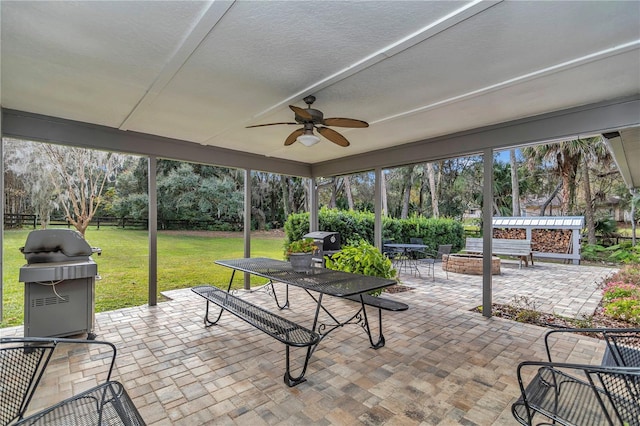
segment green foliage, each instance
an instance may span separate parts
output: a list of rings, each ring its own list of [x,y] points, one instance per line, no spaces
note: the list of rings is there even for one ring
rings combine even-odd
[[[624,268],[607,282],[603,291],[603,313],[611,317],[640,325],[640,271],[637,264]]]
[[[640,263],[640,245],[633,246],[628,242],[624,242],[622,243],[606,247],[599,245],[584,245],[581,249],[581,255],[583,259],[591,261],[605,261],[626,264],[636,264]]]
[[[295,240],[285,245],[285,257],[289,260],[289,256],[293,253],[314,253],[319,250],[317,246],[312,238],[305,238],[303,239]]]
[[[330,269],[390,279],[396,277],[396,271],[392,266],[390,259],[385,256],[374,246],[364,240],[360,240],[349,245],[343,246],[341,251],[337,253],[330,258],[326,258],[326,267]],[[378,296],[382,290],[370,293]]]
[[[408,241],[413,237],[422,238],[431,251],[436,251],[439,244],[453,244],[453,252],[461,250],[464,245],[464,229],[461,222],[450,219],[437,219],[415,216],[405,220],[383,217],[383,240]],[[357,242],[362,239],[370,243],[374,242],[374,228],[375,214],[368,212],[359,212],[322,208],[319,213],[319,230],[339,232],[343,245],[352,242]],[[309,213],[300,213],[290,215],[284,225],[287,241],[292,241],[300,239],[309,232]]]
[[[615,233],[617,229],[617,222],[608,216],[607,218],[596,219],[594,225],[596,233],[598,233],[604,236],[609,236]]]
[[[295,213],[289,215],[284,225],[284,229],[286,237],[286,243],[297,240],[302,239],[304,235],[309,232],[309,213]]]

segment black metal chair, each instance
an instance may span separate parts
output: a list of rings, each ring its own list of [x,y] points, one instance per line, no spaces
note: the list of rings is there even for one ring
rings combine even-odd
[[[443,255],[447,254],[447,255],[451,253],[452,248],[452,244],[447,244],[443,245],[439,245],[437,252],[433,254],[429,257],[425,257],[422,262],[428,265],[429,271],[430,269],[434,282],[435,280],[435,265],[443,263]],[[443,268],[446,274],[446,278],[448,279],[448,271],[445,264]]]
[[[525,425],[532,425],[539,421],[564,425],[640,425],[640,329],[567,329],[549,331],[545,336],[545,344],[549,361],[545,362],[529,361],[521,363],[517,370],[517,376],[521,391],[521,396],[512,406],[512,412],[515,419]],[[550,347],[558,340],[576,333],[589,333],[603,339],[606,345],[605,354],[600,365],[588,365],[557,362],[552,361]],[[533,379],[525,385],[524,378],[533,375]]]
[[[110,380],[115,361],[116,349],[114,345],[108,342],[55,338],[2,338],[0,342],[0,425],[85,425],[90,426],[115,425],[140,426],[145,424],[138,411],[120,382]],[[64,346],[70,349],[71,353],[77,353],[84,344],[87,350],[92,346],[101,346],[111,353],[109,366],[104,381],[98,385],[36,413],[25,416],[35,393],[57,349]]]
[[[393,240],[383,240],[382,247],[382,253],[393,262],[398,255],[402,253],[402,252],[397,250],[397,249],[386,247],[386,243],[387,244],[393,243]]]

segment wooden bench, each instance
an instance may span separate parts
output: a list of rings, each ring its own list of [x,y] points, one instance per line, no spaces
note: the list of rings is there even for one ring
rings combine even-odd
[[[320,341],[320,335],[304,327],[244,300],[216,287],[208,285],[193,287],[193,292],[206,299],[207,303],[204,318],[205,327],[209,327],[216,324],[225,310],[229,312],[286,345],[286,371],[284,377],[285,383],[291,387],[305,381],[304,376],[314,346]],[[290,360],[290,346],[297,347],[307,347],[307,352],[301,374],[296,377],[291,377]],[[209,306],[210,302],[221,308],[217,318],[213,321],[209,319]]]
[[[513,256],[518,257],[520,261],[519,266],[521,269],[523,261],[527,268],[529,259],[533,267],[533,253],[531,247],[531,240],[515,239],[493,239],[492,240],[492,255],[498,255]],[[467,237],[466,239],[464,251],[470,253],[483,253],[483,238],[475,238]]]

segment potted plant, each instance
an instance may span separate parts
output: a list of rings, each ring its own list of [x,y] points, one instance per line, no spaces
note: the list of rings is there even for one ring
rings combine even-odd
[[[313,254],[318,251],[318,247],[312,238],[306,238],[291,242],[287,245],[285,253],[286,258],[289,260],[295,272],[307,272],[311,267]]]

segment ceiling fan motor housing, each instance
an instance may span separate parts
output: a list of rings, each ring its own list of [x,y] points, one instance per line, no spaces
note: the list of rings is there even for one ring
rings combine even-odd
[[[303,110],[311,115],[311,120],[302,117],[297,114],[295,114],[295,120],[299,123],[303,124],[309,122],[316,124],[324,124],[324,119],[323,114],[321,111],[314,109],[308,108],[310,109],[307,109]]]

